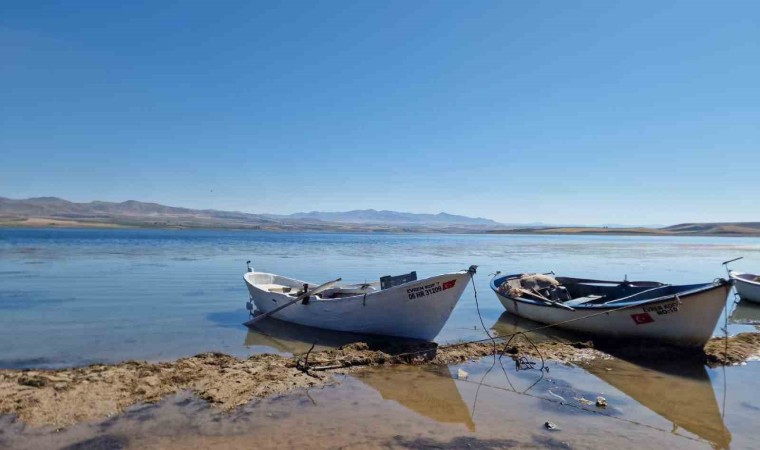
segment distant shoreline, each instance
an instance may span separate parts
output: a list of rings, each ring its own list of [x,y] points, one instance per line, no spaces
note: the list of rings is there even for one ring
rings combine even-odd
[[[286,233],[311,232],[340,233],[380,233],[403,234],[462,234],[485,235],[564,235],[620,236],[685,237],[691,236],[700,237],[760,237],[760,232],[673,232],[664,230],[645,228],[563,227],[488,229],[475,229],[422,227],[418,228],[385,226],[368,226],[340,224],[332,224],[321,227],[287,228],[252,226],[208,226],[166,225],[128,224],[47,218],[28,218],[22,219],[0,220],[0,228],[21,228],[74,229],[78,228],[91,229],[202,230],[237,231],[260,231]]]
[[[512,230],[495,230],[486,232],[482,234],[499,234],[522,235],[587,235],[602,236],[606,235],[615,236],[634,236],[657,237],[687,237],[691,236],[700,237],[760,237],[760,233],[738,233],[700,232],[688,233],[670,232],[653,229],[646,231],[636,231],[621,229],[584,229],[577,231],[566,231],[558,229],[523,230],[516,229]]]
[[[105,229],[138,228],[149,228],[147,227],[131,227],[112,223],[90,222],[57,219],[35,218],[29,218],[20,220],[0,220],[0,228],[101,228]]]
[[[41,228],[82,228],[105,229],[113,228],[154,229],[248,230],[282,232],[383,233],[416,234],[504,234],[527,235],[598,235],[760,237],[760,221],[701,223],[683,223],[667,226],[612,226],[604,224],[598,226],[531,224],[506,224],[480,217],[470,217],[442,212],[435,214],[368,209],[339,212],[313,212],[284,215],[261,214],[168,206],[155,203],[128,200],[120,203],[99,201],[78,203],[55,197],[41,197],[25,199],[0,198],[0,227]]]

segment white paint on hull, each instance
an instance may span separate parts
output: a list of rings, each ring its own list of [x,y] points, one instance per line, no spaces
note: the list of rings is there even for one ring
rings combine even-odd
[[[579,319],[557,327],[584,333],[607,336],[614,338],[633,338],[663,341],[683,347],[701,347],[709,340],[725,305],[731,284],[725,284],[691,294],[680,295],[678,299],[672,297],[655,302],[620,309],[610,308],[577,308],[573,311],[549,305],[518,300],[503,295],[495,290],[497,297],[508,312],[540,323],[553,324],[573,319]],[[596,313],[602,313],[592,317],[582,318]]]
[[[307,326],[339,331],[393,336],[432,341],[444,326],[470,279],[470,275],[463,271],[414,281],[384,290],[371,291],[364,295],[332,299],[311,298],[308,304],[297,303],[276,313],[272,317],[285,321]],[[258,311],[265,313],[295,298],[284,293],[272,292],[266,286],[283,285],[299,289],[305,282],[267,273],[249,272],[244,277],[250,296]]]
[[[746,300],[755,303],[760,303],[760,282],[751,280],[757,279],[757,275],[731,271],[730,276],[734,282],[735,288],[742,300]]]

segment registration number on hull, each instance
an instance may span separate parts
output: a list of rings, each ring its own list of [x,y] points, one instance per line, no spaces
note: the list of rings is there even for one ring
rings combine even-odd
[[[646,306],[642,309],[646,312],[654,312],[658,315],[665,315],[677,312],[679,311],[678,302],[674,301],[674,302],[667,303],[659,305]]]
[[[417,299],[429,296],[443,291],[454,287],[456,283],[456,279],[442,283],[438,282],[432,283],[427,285],[408,288],[407,291],[408,299],[410,300]]]

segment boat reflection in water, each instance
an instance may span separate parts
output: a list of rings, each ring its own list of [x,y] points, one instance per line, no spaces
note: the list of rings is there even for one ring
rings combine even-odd
[[[314,344],[314,351],[319,351],[338,348],[344,345],[357,342],[365,342],[369,344],[385,339],[377,336],[333,331],[284,322],[273,318],[267,318],[250,327],[244,341],[244,346],[262,346],[272,348],[278,352],[298,355],[306,353]]]
[[[447,366],[399,366],[369,369],[358,374],[357,378],[380,393],[383,399],[394,401],[410,410],[441,423],[460,423],[465,425],[469,431],[475,431],[475,426],[468,408],[461,396],[454,380],[451,375]]]
[[[647,362],[647,366],[616,358],[611,360],[595,361],[583,366],[586,370],[632,398],[649,409],[672,423],[674,434],[680,428],[711,442],[715,448],[728,449],[731,441],[730,431],[725,427],[710,379],[702,362],[692,360]]]
[[[711,381],[702,360],[689,357],[671,357],[647,358],[645,354],[634,356],[604,349],[613,354],[614,358],[587,362],[582,365],[585,370],[633,399],[648,409],[672,423],[674,434],[682,429],[711,442],[714,448],[728,449],[731,441],[731,433],[725,426]],[[541,324],[523,319],[516,318],[506,313],[491,327],[500,335],[524,331],[541,326]],[[550,329],[528,335],[535,341],[557,340],[564,341],[577,341],[585,339],[575,334]]]
[[[379,368],[369,368],[356,374],[355,378],[379,393],[383,399],[393,401],[414,412],[441,423],[464,424],[470,432],[476,430],[468,407],[462,398],[447,366],[407,366],[399,365]],[[255,326],[250,328],[245,338],[245,346],[264,346],[272,348],[281,353],[304,354],[315,344],[314,351],[337,348],[344,345],[356,342],[365,342],[372,346],[387,346],[389,341],[401,343],[408,342],[400,339],[332,331],[293,324],[270,318],[259,322]]]
[[[504,312],[492,326],[491,329],[499,336],[509,336],[516,333],[524,332],[541,327],[546,327],[546,325],[505,312]],[[557,341],[564,342],[573,342],[590,339],[578,333],[554,327],[552,328],[547,328],[528,334],[529,338],[535,342]]]
[[[754,325],[760,330],[760,304],[743,301],[739,301],[730,316],[730,322],[735,324],[750,325]]]

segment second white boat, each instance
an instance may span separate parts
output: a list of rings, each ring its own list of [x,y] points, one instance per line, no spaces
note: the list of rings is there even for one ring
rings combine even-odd
[[[711,283],[675,286],[654,282],[614,282],[531,274],[517,274],[493,278],[491,287],[508,312],[531,320],[580,332],[616,338],[636,338],[662,342],[685,347],[701,347],[708,341],[726,304],[731,285],[727,280],[719,279]]]

